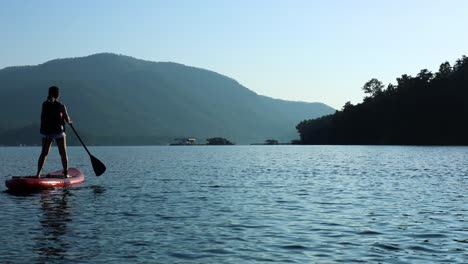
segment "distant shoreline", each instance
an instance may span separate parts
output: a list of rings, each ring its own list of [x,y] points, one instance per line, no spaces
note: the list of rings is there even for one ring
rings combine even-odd
[[[200,147],[205,146],[209,147],[230,146],[230,147],[237,146],[340,146],[344,147],[348,146],[351,147],[355,146],[378,147],[468,147],[468,145],[417,145],[413,144],[401,145],[389,145],[391,144],[383,145],[379,145],[375,144],[371,145],[359,144],[352,145],[352,144],[341,145],[335,144],[317,144],[313,145],[297,144],[283,143],[274,145],[262,144],[258,144],[252,143],[254,144],[246,144],[224,145],[209,145],[205,144],[187,145],[126,145],[86,145],[89,147],[182,147],[186,146],[191,147]],[[0,148],[30,148],[34,147],[41,148],[41,146],[37,145],[24,145],[20,146],[6,145],[0,145]],[[80,145],[69,145],[66,147],[83,147]],[[52,147],[56,147],[53,144]]]

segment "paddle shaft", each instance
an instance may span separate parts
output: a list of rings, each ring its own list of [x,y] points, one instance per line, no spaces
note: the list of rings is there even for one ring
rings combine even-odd
[[[82,144],[89,156],[90,157],[93,169],[97,177],[103,174],[106,170],[106,166],[99,160],[92,155],[91,154],[79,135],[72,124],[69,124],[72,129],[79,140],[81,144]]]
[[[72,124],[69,124],[69,125],[72,129],[79,140],[81,144],[82,144],[86,151],[89,155],[90,156],[92,156],[88,149],[82,140]]]

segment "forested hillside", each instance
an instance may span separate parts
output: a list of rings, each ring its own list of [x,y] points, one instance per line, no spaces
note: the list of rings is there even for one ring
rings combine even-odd
[[[425,145],[468,145],[468,58],[464,56],[457,60],[453,67],[447,62],[442,63],[438,72],[433,73],[425,69],[421,70],[415,77],[405,74],[398,78],[396,85],[390,84],[386,87],[377,79],[370,79],[362,88],[367,95],[362,103],[355,105],[347,102],[342,109],[334,114],[315,119],[304,120],[297,125],[302,144],[382,144]]]

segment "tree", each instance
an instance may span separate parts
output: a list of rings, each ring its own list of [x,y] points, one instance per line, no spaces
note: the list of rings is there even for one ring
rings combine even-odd
[[[439,71],[440,72],[436,73],[436,77],[439,78],[446,78],[450,76],[452,72],[452,68],[449,62],[445,61],[447,62],[442,63],[439,68]]]
[[[224,138],[219,137],[215,137],[213,138],[208,138],[207,141],[207,145],[234,145],[233,143],[228,140]]]
[[[461,59],[457,59],[457,60],[453,68],[454,71],[458,71],[459,70],[463,67],[467,65],[468,65],[468,56],[467,58],[464,54]]]
[[[399,78],[397,78],[397,82],[398,86],[401,90],[402,87],[404,89],[410,86],[411,86],[412,81],[413,79],[410,75],[404,74]]]
[[[390,94],[394,93],[397,89],[397,86],[396,86],[391,83],[389,83],[386,90],[387,93]]]
[[[384,86],[382,83],[382,82],[375,78],[372,78],[372,79],[365,83],[363,87],[362,88],[365,94],[370,94],[370,97],[375,97],[378,95],[382,93]]]
[[[343,110],[344,112],[350,110],[353,106],[353,104],[349,101],[348,100],[342,108],[342,112]]]
[[[417,78],[425,83],[429,82],[433,78],[433,74],[428,70],[426,69],[424,69],[419,72],[421,73],[418,73]]]
[[[293,139],[295,140],[291,140],[290,144],[293,145],[300,145],[301,144],[301,140],[297,139]]]
[[[273,139],[269,139],[265,141],[265,144],[268,145],[278,145],[278,141]]]

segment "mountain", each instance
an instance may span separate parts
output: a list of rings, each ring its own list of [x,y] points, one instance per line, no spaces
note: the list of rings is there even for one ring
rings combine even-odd
[[[52,60],[36,66],[9,67],[0,70],[0,96],[3,100],[0,106],[0,144],[14,144],[29,139],[25,144],[39,143],[39,139],[27,135],[32,131],[38,134],[41,104],[46,99],[48,86],[55,85],[61,88],[61,101],[66,105],[76,128],[86,134],[86,140],[95,144],[108,145],[127,145],[166,144],[178,137],[194,137],[203,142],[206,138],[223,137],[239,144],[245,143],[262,142],[272,138],[285,142],[297,137],[294,127],[300,120],[318,117],[336,111],[325,104],[296,102],[275,99],[259,95],[230,78],[214,72],[170,62],[154,62],[136,59],[128,56],[105,53],[83,57]]]
[[[363,90],[369,94],[361,104],[353,105],[348,102],[341,110],[332,115],[325,116],[317,119],[304,120],[297,125],[302,144],[375,144],[398,145],[468,145],[468,58],[464,56],[457,60],[453,67],[447,61],[441,64],[438,72],[434,74],[425,69],[421,70],[415,77],[404,75],[397,79],[397,85],[389,84],[385,90],[381,82],[376,79],[372,79],[363,86]]]

